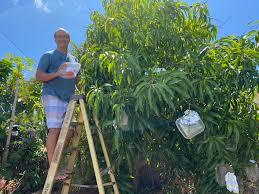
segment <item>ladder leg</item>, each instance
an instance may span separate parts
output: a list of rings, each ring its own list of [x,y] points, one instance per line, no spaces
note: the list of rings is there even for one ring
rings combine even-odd
[[[94,114],[94,120],[96,125],[98,129],[98,134],[100,141],[103,152],[105,159],[107,167],[109,170],[109,175],[111,180],[113,184],[113,186],[114,194],[119,194],[119,191],[117,183],[115,177],[111,168],[110,158],[109,160],[109,158],[107,149],[105,143],[103,135],[101,131],[101,129],[99,125],[99,121],[97,117]]]
[[[101,175],[97,159],[95,148],[93,141],[92,133],[90,128],[89,126],[89,122],[87,116],[86,110],[85,103],[83,99],[81,99],[79,100],[80,104],[80,107],[83,115],[83,119],[84,121],[87,138],[88,143],[93,165],[96,178],[99,194],[105,194],[105,193],[104,189]]]
[[[77,125],[76,127],[76,131],[73,138],[72,143],[72,151],[68,161],[67,170],[72,173],[74,165],[75,159],[76,161],[76,157],[78,150],[78,146],[80,141],[82,125]],[[66,180],[65,180],[63,185],[61,194],[68,194],[71,182],[71,175],[70,178]],[[79,123],[82,123],[83,121],[82,113],[80,112],[78,119],[77,119]]]
[[[66,138],[69,128],[76,105],[76,101],[71,100],[68,105],[67,111],[63,122],[59,136],[55,149],[53,156],[48,172],[47,179],[46,179],[42,193],[43,194],[51,194],[51,191],[53,186],[54,180],[60,161],[64,147]]]

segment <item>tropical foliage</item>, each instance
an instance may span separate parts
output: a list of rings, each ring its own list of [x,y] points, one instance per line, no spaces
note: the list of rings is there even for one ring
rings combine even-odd
[[[7,162],[1,164],[0,175],[0,181],[3,177],[7,180],[12,180],[8,182],[15,187],[19,186],[19,192],[25,192],[26,193],[34,191],[43,185],[42,180],[44,177],[47,168],[44,149],[44,144],[46,133],[45,126],[43,122],[43,117],[42,108],[40,104],[40,84],[34,80],[26,80],[22,73],[25,68],[29,68],[33,62],[31,59],[12,55],[8,55],[0,61],[1,65],[1,75],[0,90],[1,94],[0,101],[0,114],[1,118],[0,123],[0,142],[1,148],[0,152],[2,157],[3,154],[8,134],[7,132],[9,128],[15,94],[18,90],[18,100],[15,112],[16,114],[14,121],[15,124],[13,130],[8,158]]]
[[[100,122],[120,191],[124,194],[139,193],[221,193],[227,193],[226,188],[218,186],[215,176],[215,168],[222,164],[231,164],[239,181],[247,181],[244,170],[250,159],[258,160],[258,109],[253,101],[258,87],[258,73],[255,66],[259,64],[259,30],[252,30],[240,36],[231,35],[217,39],[217,28],[210,19],[206,3],[197,3],[190,5],[180,1],[158,0],[103,0],[104,12],[92,12],[91,17],[92,22],[87,28],[85,41],[78,46],[74,44],[72,52],[79,60],[82,65],[81,80],[86,99],[91,126],[96,131],[95,122]],[[15,123],[19,125],[20,137],[12,137],[10,155],[6,166],[1,167],[0,174],[8,179],[17,177],[25,171],[19,191],[27,193],[40,188],[43,184],[46,173],[46,158],[43,146],[46,134],[44,119],[40,102],[40,84],[33,80],[25,80],[16,65],[31,63],[21,58],[12,56],[1,60],[0,79],[0,117],[1,156],[6,134],[5,130],[10,120],[16,77],[20,78],[19,100],[18,100]],[[182,137],[175,124],[176,119],[182,116],[187,108],[198,112],[206,126],[205,131],[189,141]],[[84,183],[94,183],[94,176],[85,137],[83,137],[76,167],[74,182],[79,180]],[[104,160],[96,139],[97,151],[101,168],[104,169]]]
[[[125,194],[130,192],[123,189],[128,179],[119,175],[123,174],[134,175],[134,162],[140,154],[144,154],[146,160],[161,172],[164,188],[169,193],[180,193],[185,185],[176,184],[174,177],[180,176],[183,180],[192,177],[193,190],[199,193],[221,193],[226,192],[225,188],[220,188],[215,180],[215,167],[220,164],[232,164],[238,176],[243,177],[243,168],[247,163],[249,159],[258,159],[258,125],[256,128],[256,107],[253,101],[258,80],[258,74],[255,69],[259,59],[258,40],[259,33],[256,29],[241,36],[227,36],[216,40],[217,28],[211,21],[206,4],[196,3],[190,6],[183,2],[137,0],[139,1],[123,0],[116,1],[104,1],[104,13],[93,12],[91,18],[93,23],[88,27],[86,41],[78,48],[73,49],[83,65],[83,82],[85,86],[86,96],[90,114],[97,116],[101,122],[103,130],[110,146],[113,163],[120,180],[124,179],[121,188]],[[188,108],[197,111],[202,118],[206,126],[204,133],[190,140],[184,139],[176,129],[175,122]],[[128,117],[129,123],[126,129],[119,124],[125,113]]]

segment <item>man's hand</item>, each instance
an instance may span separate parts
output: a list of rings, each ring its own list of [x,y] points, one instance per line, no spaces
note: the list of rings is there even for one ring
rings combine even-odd
[[[67,67],[67,63],[65,62],[59,66],[58,71],[58,72],[61,71]]]
[[[72,71],[65,72],[64,70],[67,66],[67,63],[66,62],[60,65],[58,71],[56,72],[60,75],[59,76],[67,78],[71,78],[75,77],[74,72]]]
[[[73,71],[69,71],[67,72],[61,73],[61,75],[59,76],[67,78],[71,78],[75,77],[74,74],[74,72]]]

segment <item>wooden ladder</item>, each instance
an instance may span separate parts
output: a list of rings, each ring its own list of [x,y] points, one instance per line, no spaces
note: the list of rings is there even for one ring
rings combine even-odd
[[[86,111],[86,106],[83,95],[74,95],[69,102],[58,140],[57,142],[52,160],[44,186],[42,194],[50,194],[53,186],[55,176],[59,166],[65,144],[66,137],[70,127],[75,110],[77,105],[79,105],[80,111],[77,119],[75,132],[72,141],[72,149],[71,154],[68,161],[67,167],[67,171],[72,172],[76,158],[77,153],[81,135],[81,130],[84,126],[86,131],[87,141],[89,148],[97,185],[87,185],[71,184],[71,176],[67,179],[64,182],[61,194],[68,194],[70,187],[71,186],[87,188],[98,188],[99,194],[105,194],[104,186],[112,186],[113,188],[114,194],[119,194],[119,192],[115,177],[112,171],[110,162],[102,133],[98,121],[95,117],[94,119],[98,129],[98,134],[100,142],[106,163],[111,182],[103,183],[101,174],[94,145],[92,133],[90,128],[88,119]]]

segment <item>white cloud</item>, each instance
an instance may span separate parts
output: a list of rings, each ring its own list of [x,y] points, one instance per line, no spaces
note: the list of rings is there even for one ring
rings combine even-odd
[[[41,10],[46,13],[48,13],[52,11],[48,8],[47,3],[43,3],[43,1],[41,0],[34,0],[34,4],[36,8]]]

